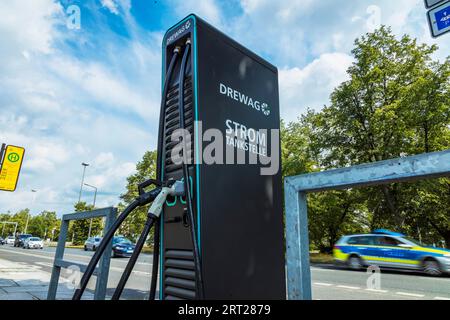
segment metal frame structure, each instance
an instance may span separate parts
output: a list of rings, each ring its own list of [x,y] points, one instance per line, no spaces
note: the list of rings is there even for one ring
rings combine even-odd
[[[311,279],[309,259],[309,246],[307,204],[307,193],[359,187],[363,187],[431,178],[450,176],[450,150],[440,152],[430,153],[343,168],[307,174],[285,178],[284,186],[286,219],[286,259],[288,299],[293,300],[311,300]]]
[[[67,268],[71,266],[77,266],[82,273],[86,270],[86,265],[63,259],[65,247],[70,221],[94,218],[99,217],[106,217],[105,227],[102,234],[104,234],[110,229],[117,216],[117,208],[110,207],[91,211],[74,213],[63,215],[61,225],[60,233],[56,250],[54,263],[47,298],[49,300],[55,300],[58,286],[61,268]],[[108,279],[112,247],[112,242],[111,240],[100,261],[99,265],[93,273],[97,276],[96,287],[94,297],[95,300],[104,300],[106,296],[107,283]]]

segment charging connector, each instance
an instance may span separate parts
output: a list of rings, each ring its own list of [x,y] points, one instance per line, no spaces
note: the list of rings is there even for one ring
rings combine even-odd
[[[161,190],[160,194],[156,197],[151,206],[149,209],[148,213],[153,215],[155,217],[159,218],[161,214],[164,204],[168,196],[184,196],[185,192],[184,182],[180,181],[175,181],[175,183],[171,186],[173,187],[163,187]]]
[[[143,232],[141,234],[131,257],[127,264],[119,282],[113,295],[111,300],[118,300],[120,297],[131,273],[134,267],[138,257],[143,247],[149,233],[155,222],[159,219],[165,202],[168,196],[183,196],[185,193],[184,182],[180,181],[170,181],[166,184],[171,186],[162,187],[160,192],[153,202],[148,211],[146,223],[145,223]]]

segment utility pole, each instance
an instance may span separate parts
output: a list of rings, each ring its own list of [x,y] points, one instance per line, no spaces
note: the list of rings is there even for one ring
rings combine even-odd
[[[97,192],[97,187],[93,186],[89,184],[85,183],[84,185],[85,185],[94,189],[95,190],[93,204],[93,209],[95,209],[96,198]],[[92,217],[90,220],[90,222],[88,236],[89,239],[91,235],[91,234],[93,219]]]
[[[80,164],[83,166],[83,171],[81,183],[79,195],[78,204],[81,200],[82,188],[83,188],[85,173],[86,167],[90,164],[82,162],[84,163]]]

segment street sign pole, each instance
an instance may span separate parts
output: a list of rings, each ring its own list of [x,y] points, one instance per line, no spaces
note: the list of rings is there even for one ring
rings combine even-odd
[[[7,144],[3,143],[0,148],[0,168],[1,170],[1,166],[3,162],[3,157],[6,146],[6,145]]]

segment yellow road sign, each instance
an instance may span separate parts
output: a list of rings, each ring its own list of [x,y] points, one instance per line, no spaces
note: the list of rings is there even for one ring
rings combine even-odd
[[[24,148],[15,146],[7,146],[6,149],[3,160],[0,173],[0,190],[9,191],[15,191],[17,184],[25,150]]]

